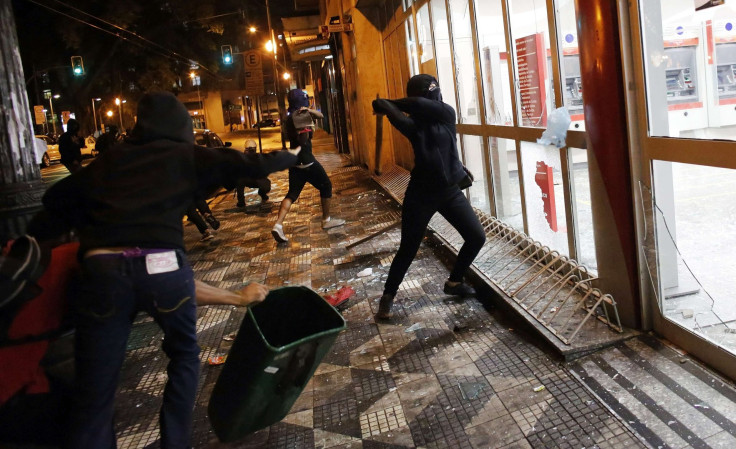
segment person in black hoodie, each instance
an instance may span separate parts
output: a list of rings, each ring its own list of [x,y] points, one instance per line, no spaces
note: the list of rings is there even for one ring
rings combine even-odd
[[[60,136],[59,141],[59,151],[61,158],[61,163],[72,173],[79,171],[82,167],[81,160],[82,162],[81,148],[85,148],[86,146],[82,137],[78,135],[80,128],[79,123],[74,119],[69,119],[67,123],[67,131]]]
[[[285,151],[261,155],[244,155],[236,150],[195,148],[192,121],[184,105],[170,93],[152,93],[144,96],[139,103],[136,124],[128,140],[103,153],[87,166],[53,185],[43,197],[45,215],[29,224],[29,233],[44,238],[44,233],[76,229],[80,242],[79,255],[82,267],[82,287],[74,298],[76,377],[68,446],[72,448],[116,447],[113,416],[116,385],[126,352],[126,342],[136,313],[143,310],[153,317],[164,333],[162,348],[170,359],[160,415],[161,446],[165,448],[190,448],[192,415],[199,372],[199,349],[196,338],[196,291],[201,297],[199,303],[218,300],[217,289],[195,280],[184,251],[182,222],[185,211],[194,198],[216,185],[234,187],[238,177],[261,177],[296,164],[296,155]],[[232,296],[243,305],[259,302],[265,298],[267,287],[253,283]]]
[[[411,141],[415,159],[402,208],[401,243],[392,262],[376,316],[377,319],[390,319],[394,297],[409,267],[418,250],[431,217],[438,212],[452,225],[456,228],[465,241],[459,253],[454,267],[444,286],[444,293],[462,297],[475,296],[475,290],[463,282],[463,276],[485,242],[485,233],[469,202],[457,184],[468,175],[458,157],[456,145],[455,110],[443,102],[438,81],[430,75],[421,74],[412,77],[407,84],[407,98],[395,100],[377,99],[371,103],[375,112],[386,115],[392,125]]]

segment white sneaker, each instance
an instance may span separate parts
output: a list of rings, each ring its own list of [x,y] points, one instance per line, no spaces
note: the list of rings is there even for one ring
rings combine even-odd
[[[200,241],[205,242],[203,241],[208,241],[214,239],[215,235],[214,234],[211,230],[207,229],[202,233],[202,237]]]
[[[288,238],[285,235],[283,231],[283,226],[280,224],[275,224],[271,232],[275,240],[280,243],[284,243],[288,242]]]
[[[326,220],[322,220],[322,228],[326,230],[332,228],[344,225],[346,220],[337,218],[331,218],[331,217]]]

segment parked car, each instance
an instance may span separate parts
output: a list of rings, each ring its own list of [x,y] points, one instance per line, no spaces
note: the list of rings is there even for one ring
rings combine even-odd
[[[202,146],[209,147],[231,147],[233,143],[229,142],[223,142],[219,136],[215,133],[211,131],[204,129],[195,129],[194,132],[195,144]]]
[[[60,155],[58,145],[53,139],[45,135],[35,135],[36,141],[35,140],[36,146],[37,161],[40,154],[40,165],[43,167],[47,167],[53,162],[60,162]]]
[[[96,139],[93,135],[89,135],[84,140],[86,147],[81,148],[81,153],[83,158],[95,157],[97,155],[93,151],[95,147]]]
[[[260,121],[253,125],[254,128],[275,127],[279,124],[273,119],[268,118]]]

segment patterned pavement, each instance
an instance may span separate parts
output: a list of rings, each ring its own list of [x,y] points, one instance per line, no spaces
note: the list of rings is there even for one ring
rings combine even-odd
[[[246,210],[236,208],[232,192],[216,197],[210,206],[222,224],[214,239],[203,243],[194,225],[185,224],[185,241],[196,278],[224,288],[235,288],[253,280],[270,286],[305,285],[325,296],[348,284],[357,293],[339,308],[348,324],[285,419],[236,443],[219,443],[206,416],[209,396],[222,366],[208,366],[207,357],[227,354],[231,342],[222,338],[238,330],[245,311],[239,308],[220,306],[201,307],[198,312],[198,336],[202,350],[201,382],[195,411],[194,446],[198,448],[575,448],[618,448],[649,447],[631,431],[637,418],[626,425],[609,410],[616,408],[583,384],[584,376],[575,373],[522,325],[489,308],[490,297],[457,302],[440,291],[449,270],[429,241],[424,242],[397,296],[394,319],[389,323],[376,323],[373,318],[391,260],[400,240],[397,228],[347,251],[345,245],[395,221],[400,208],[370,177],[367,171],[332,152],[317,152],[333,183],[333,216],[347,219],[347,225],[324,232],[320,227],[319,193],[308,185],[286,219],[284,229],[291,242],[278,246],[270,234],[277,208],[288,187],[285,172],[272,176],[271,204],[261,205],[255,191],[248,194]],[[133,329],[116,405],[118,444],[121,448],[158,447],[158,415],[167,361],[160,348],[160,331],[149,319],[141,316]],[[361,278],[357,273],[369,266],[374,272]],[[580,361],[580,371],[589,366]]]

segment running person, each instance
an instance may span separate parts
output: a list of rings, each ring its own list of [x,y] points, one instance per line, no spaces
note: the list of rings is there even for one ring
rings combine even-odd
[[[418,250],[431,217],[438,212],[458,231],[465,241],[459,253],[454,267],[444,286],[444,293],[462,297],[475,296],[475,290],[463,281],[463,276],[485,242],[485,233],[468,200],[457,185],[467,175],[458,157],[456,146],[455,110],[442,101],[438,80],[429,75],[421,74],[411,78],[407,84],[407,98],[395,100],[377,99],[372,102],[374,112],[386,115],[392,125],[411,141],[415,157],[415,165],[411,173],[402,208],[402,225],[400,246],[392,262],[376,316],[377,320],[390,318],[393,301],[401,282]]]
[[[276,222],[272,230],[272,234],[276,241],[280,243],[289,242],[283,230],[283,221],[291,206],[298,198],[307,181],[320,191],[322,218],[322,229],[328,229],[343,225],[346,220],[330,217],[330,200],[332,196],[332,184],[323,167],[313,155],[311,139],[314,125],[310,118],[311,126],[307,124],[295,125],[295,116],[308,112],[310,117],[323,118],[322,114],[316,110],[308,108],[309,104],[308,94],[300,89],[292,89],[288,95],[289,106],[288,110],[290,114],[285,123],[291,149],[301,148],[296,166],[289,168],[289,190],[281,203]]]

